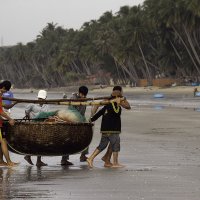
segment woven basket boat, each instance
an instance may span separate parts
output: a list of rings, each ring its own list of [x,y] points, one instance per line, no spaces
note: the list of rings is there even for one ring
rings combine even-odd
[[[74,123],[36,122],[16,122],[14,126],[7,125],[7,132],[6,137],[8,145],[11,151],[15,153],[27,155],[55,156],[59,156],[69,154],[73,154],[78,153],[82,151],[88,147],[92,139],[93,134],[92,123]]]

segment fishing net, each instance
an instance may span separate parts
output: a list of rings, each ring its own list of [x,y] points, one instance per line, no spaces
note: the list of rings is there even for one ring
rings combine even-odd
[[[85,116],[81,115],[79,111],[76,110],[76,108],[71,107],[67,110],[62,110],[58,111],[57,116],[61,119],[65,121],[72,122],[86,122],[86,120]]]
[[[79,114],[81,113],[74,108],[72,106],[70,109],[66,110],[60,110],[48,112],[42,112],[37,115],[34,119],[34,121],[43,121],[47,119],[51,119],[53,121],[55,118],[55,121],[59,121],[58,118],[64,121],[69,122],[75,122],[77,123],[82,122],[86,122],[86,118],[83,115]]]
[[[54,116],[59,112],[57,111],[52,111],[50,112],[40,112],[34,119],[34,121],[44,121],[44,120],[49,118],[50,117]]]

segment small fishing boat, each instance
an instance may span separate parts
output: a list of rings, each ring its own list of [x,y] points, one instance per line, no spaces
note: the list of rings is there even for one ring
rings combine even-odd
[[[195,92],[195,96],[197,97],[200,97],[200,92]]]
[[[16,122],[14,126],[6,125],[7,132],[6,137],[9,148],[12,152],[25,155],[58,156],[62,156],[62,155],[79,153],[88,147],[92,139],[93,135],[93,127],[92,129],[93,124],[89,123],[69,123],[61,122],[63,123],[53,122],[40,122],[26,121],[24,122]]]
[[[160,93],[156,93],[156,95],[155,93],[153,97],[156,98],[164,98],[164,94]]]

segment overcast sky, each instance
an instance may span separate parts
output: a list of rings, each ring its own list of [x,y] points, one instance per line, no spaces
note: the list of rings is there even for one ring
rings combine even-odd
[[[98,19],[104,12],[112,10],[113,14],[119,11],[120,7],[126,5],[132,6],[135,5],[142,4],[143,0],[0,0],[0,45],[13,45],[19,42],[25,43],[32,41],[37,38],[36,37],[47,24],[49,22],[56,23],[64,28],[70,28],[79,29],[83,23],[89,21],[93,19]]]

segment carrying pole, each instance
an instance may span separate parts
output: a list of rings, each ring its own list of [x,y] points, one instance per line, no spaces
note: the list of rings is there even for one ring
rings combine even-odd
[[[21,99],[16,98],[12,98],[2,97],[3,100],[8,100],[12,101],[16,103],[35,103],[39,104],[40,103],[45,104],[68,105],[84,105],[88,106],[99,105],[104,105],[108,104],[112,102],[115,102],[124,100],[124,98],[123,97],[119,98],[117,98],[110,100],[110,96],[108,97],[103,97],[91,98],[87,98],[69,99],[59,99],[39,100]],[[98,101],[96,100],[100,100],[103,99],[103,101]]]

